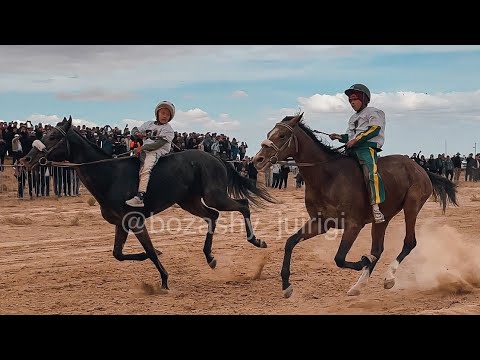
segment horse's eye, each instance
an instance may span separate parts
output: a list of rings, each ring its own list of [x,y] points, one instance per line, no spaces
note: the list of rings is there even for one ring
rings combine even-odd
[[[286,136],[282,134],[283,135],[279,135],[279,138],[282,139]]]

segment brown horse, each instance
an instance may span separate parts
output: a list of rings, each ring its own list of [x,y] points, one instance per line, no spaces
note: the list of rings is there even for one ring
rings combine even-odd
[[[305,203],[310,219],[294,234],[287,238],[281,274],[283,295],[289,298],[294,290],[289,282],[292,251],[299,242],[327,232],[331,228],[344,229],[343,235],[337,252],[334,259],[337,267],[363,270],[358,282],[350,288],[347,295],[359,295],[361,288],[369,278],[384,249],[384,238],[386,229],[391,219],[403,209],[405,217],[406,233],[402,250],[390,266],[385,276],[384,287],[389,290],[395,283],[395,273],[399,265],[416,245],[415,228],[417,217],[422,207],[432,194],[441,201],[444,212],[448,201],[457,206],[455,184],[443,177],[426,171],[414,161],[403,155],[391,155],[379,158],[378,171],[384,182],[386,198],[379,206],[386,219],[383,223],[374,223],[363,173],[357,160],[323,143],[315,135],[302,121],[303,113],[297,116],[287,116],[272,129],[262,143],[262,148],[254,157],[253,162],[258,170],[276,162],[290,158],[294,159],[305,182]],[[346,256],[363,227],[372,222],[371,234],[372,238],[371,254],[362,256],[358,262],[346,261]]]

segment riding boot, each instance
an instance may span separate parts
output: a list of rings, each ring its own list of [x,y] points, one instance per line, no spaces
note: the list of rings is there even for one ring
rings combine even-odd
[[[126,204],[133,207],[142,207],[144,206],[144,202],[143,202],[145,194],[146,193],[141,191],[137,193],[137,195],[130,199],[126,201]]]

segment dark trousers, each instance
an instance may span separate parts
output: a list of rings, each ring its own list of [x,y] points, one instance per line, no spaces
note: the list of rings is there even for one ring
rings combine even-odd
[[[280,174],[278,173],[273,173],[273,175],[272,188],[277,188],[279,184],[280,180]]]

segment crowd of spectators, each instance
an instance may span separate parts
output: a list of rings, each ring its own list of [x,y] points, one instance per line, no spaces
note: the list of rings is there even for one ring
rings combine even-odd
[[[50,195],[51,189],[56,196],[75,196],[80,194],[80,181],[74,169],[47,166],[28,172],[18,165],[18,160],[29,152],[35,139],[41,140],[44,134],[55,125],[39,123],[35,125],[28,121],[24,122],[13,122],[0,122],[0,172],[5,170],[6,160],[11,159],[10,165],[14,165],[13,170],[18,183],[18,196],[22,198],[24,194],[24,190],[27,185],[30,198]],[[224,133],[210,132],[203,133],[193,132],[176,132],[172,143],[171,152],[178,152],[190,149],[195,149],[208,152],[233,163],[242,176],[248,177],[256,181],[258,173],[247,154],[248,144]],[[413,154],[409,157],[427,170],[448,178],[453,181],[459,181],[462,169],[465,169],[465,181],[471,181],[475,182],[480,180],[480,153],[475,155],[471,153],[467,156],[438,154],[436,157],[432,154],[427,158],[421,152]],[[128,125],[122,129],[108,125],[101,127],[89,127],[85,125],[76,127],[86,139],[98,145],[109,155],[132,155],[135,148],[142,145],[141,141],[132,136]],[[286,188],[288,174],[286,166],[270,167],[266,175],[265,184],[273,188]],[[300,187],[304,184],[301,176],[295,170],[296,187]]]
[[[427,160],[423,154],[421,156],[421,152],[411,154],[410,158],[416,162],[425,169],[431,172],[436,173],[447,178],[452,181],[458,182],[463,168],[465,171],[465,181],[469,181],[476,182],[480,180],[480,153],[475,155],[471,153],[467,156],[463,156],[458,152],[454,155],[439,154],[435,157],[432,153]]]
[[[28,184],[29,197],[49,196],[51,186],[56,196],[70,196],[79,195],[80,180],[73,169],[47,166],[28,172],[18,165],[18,160],[31,150],[33,141],[37,139],[41,140],[44,134],[56,125],[38,123],[34,125],[30,122],[15,122],[0,122],[0,171],[4,171],[5,165],[14,165],[13,169],[18,182],[18,196],[23,197],[24,189]],[[211,132],[202,133],[194,132],[175,132],[175,137],[172,143],[171,152],[177,152],[189,149],[195,149],[211,153],[233,163],[242,175],[256,180],[256,171],[252,165],[250,160],[246,155],[248,147],[246,142],[238,140],[223,133]],[[123,155],[125,156],[132,155],[135,148],[142,145],[141,141],[132,136],[128,124],[123,130],[117,127],[112,127],[108,125],[101,127],[89,127],[84,125],[76,127],[86,139],[102,148],[108,155],[115,156]]]

